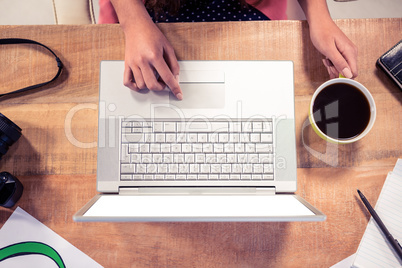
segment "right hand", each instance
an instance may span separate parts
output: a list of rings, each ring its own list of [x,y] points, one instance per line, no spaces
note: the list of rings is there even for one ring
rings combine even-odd
[[[124,85],[133,90],[138,91],[146,88],[150,90],[161,91],[167,86],[179,101],[184,97],[178,82],[178,77],[180,68],[172,46],[167,39],[158,28],[151,20],[142,20],[140,24],[125,28],[126,45],[125,56]]]
[[[339,77],[340,74],[347,78],[355,78],[358,74],[357,60],[358,54],[357,48],[354,44],[338,27],[331,19],[326,20],[326,24],[324,20],[317,24],[310,24],[310,34],[312,42],[316,49],[326,57],[323,61],[324,64],[327,69],[331,79]]]

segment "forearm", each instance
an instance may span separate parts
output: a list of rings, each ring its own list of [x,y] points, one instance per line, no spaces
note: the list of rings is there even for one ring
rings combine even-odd
[[[152,21],[142,1],[143,0],[111,0],[111,4],[112,3],[118,17],[120,25],[124,31],[131,28],[137,28],[142,27],[142,23],[148,23],[152,22]]]
[[[310,25],[314,24],[323,23],[329,20],[331,20],[331,18],[326,1],[327,0],[298,0],[299,3],[304,13],[309,24]]]
[[[352,78],[356,77],[358,73],[357,66],[357,48],[339,28],[334,22],[331,17],[327,5],[326,0],[298,0],[304,12],[308,21],[311,41],[318,51],[324,55],[323,63],[327,68],[331,78],[335,78],[340,74],[348,78]]]

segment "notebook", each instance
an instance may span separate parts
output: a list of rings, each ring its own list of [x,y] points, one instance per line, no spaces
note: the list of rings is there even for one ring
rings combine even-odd
[[[399,159],[393,171],[389,173],[387,177],[377,202],[374,208],[386,227],[395,239],[397,239],[401,244],[402,238],[402,195],[402,159]],[[392,247],[388,243],[380,228],[377,225],[372,217],[371,217],[357,251],[352,267],[380,267],[384,268],[389,267],[402,267],[402,262],[398,258]]]
[[[294,194],[297,188],[293,65],[292,61],[180,61],[180,71],[179,82],[185,98],[180,102],[167,89],[159,92],[146,90],[135,92],[123,86],[124,61],[102,61],[100,69],[100,87],[98,128],[97,189],[100,193],[73,216],[75,221],[324,221],[326,216],[303,199]]]

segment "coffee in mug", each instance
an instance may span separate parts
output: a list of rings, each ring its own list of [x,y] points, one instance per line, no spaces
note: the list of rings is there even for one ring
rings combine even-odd
[[[376,109],[374,99],[368,90],[361,84],[354,80],[343,78],[338,78],[327,81],[317,89],[312,98],[310,106],[309,118],[315,132],[324,139],[331,142],[344,144],[354,142],[361,139],[369,132],[373,125],[376,117]]]

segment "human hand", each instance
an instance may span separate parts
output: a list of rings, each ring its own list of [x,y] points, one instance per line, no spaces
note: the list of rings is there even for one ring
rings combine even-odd
[[[179,69],[179,65],[172,46],[163,34],[151,20],[142,20],[139,24],[124,28],[126,40],[125,59],[124,85],[133,90],[138,91],[146,88],[150,90],[160,91],[168,87],[179,100],[183,99],[183,94],[178,82]]]
[[[357,60],[357,48],[353,43],[338,27],[332,20],[326,20],[316,24],[310,25],[310,37],[312,42],[316,49],[326,57],[323,61],[324,64],[327,69],[331,79],[337,77],[341,74],[347,78],[354,78],[358,75]]]

